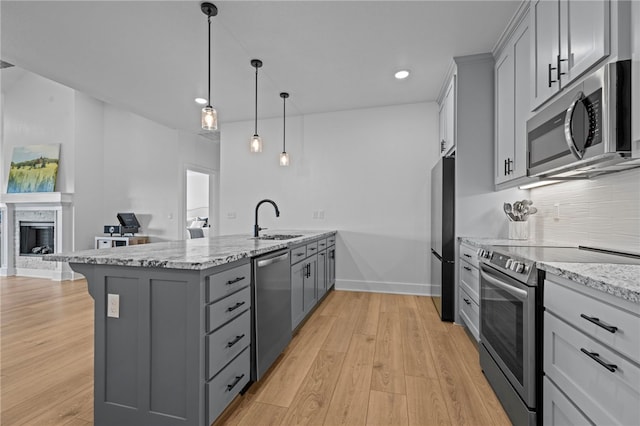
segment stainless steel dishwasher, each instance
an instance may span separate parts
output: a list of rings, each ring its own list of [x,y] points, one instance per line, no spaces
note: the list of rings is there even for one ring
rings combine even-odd
[[[253,291],[253,315],[252,380],[256,381],[262,377],[291,340],[291,284],[289,254],[289,250],[282,250],[253,259],[254,284]]]

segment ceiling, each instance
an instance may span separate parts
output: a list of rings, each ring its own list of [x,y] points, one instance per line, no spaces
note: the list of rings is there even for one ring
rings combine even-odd
[[[219,13],[212,21],[212,99],[221,123],[254,119],[255,70],[249,63],[253,57],[265,62],[259,73],[259,118],[280,117],[282,112],[281,91],[288,91],[287,114],[297,115],[436,100],[452,57],[491,51],[521,1],[217,1]],[[200,133],[200,107],[193,100],[197,97],[207,97],[207,18],[200,10],[200,1],[4,1],[0,2],[0,59],[170,127]],[[393,78],[394,71],[405,68],[411,70],[410,78],[400,81]],[[16,70],[7,75],[3,69],[0,78],[15,78]]]

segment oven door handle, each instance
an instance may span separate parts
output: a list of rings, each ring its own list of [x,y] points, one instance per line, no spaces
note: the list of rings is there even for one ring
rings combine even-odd
[[[487,273],[483,269],[481,272],[481,277],[486,280],[490,283],[504,290],[522,300],[526,300],[528,296],[527,291],[508,285],[497,279]]]

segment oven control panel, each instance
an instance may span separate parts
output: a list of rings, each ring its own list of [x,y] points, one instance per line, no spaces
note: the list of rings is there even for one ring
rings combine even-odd
[[[507,270],[515,272],[519,274],[528,274],[531,269],[530,265],[528,263],[511,258],[510,256],[492,252],[488,251],[490,255],[486,257],[481,255],[480,256],[485,258],[489,260],[491,264]]]
[[[491,259],[493,255],[493,252],[489,250],[482,249],[478,249],[478,251],[477,253],[480,258],[489,259]]]

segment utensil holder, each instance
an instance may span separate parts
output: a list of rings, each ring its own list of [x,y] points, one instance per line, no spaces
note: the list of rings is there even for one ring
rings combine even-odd
[[[529,225],[527,221],[513,221],[509,223],[509,239],[518,240],[527,240],[529,237]]]

